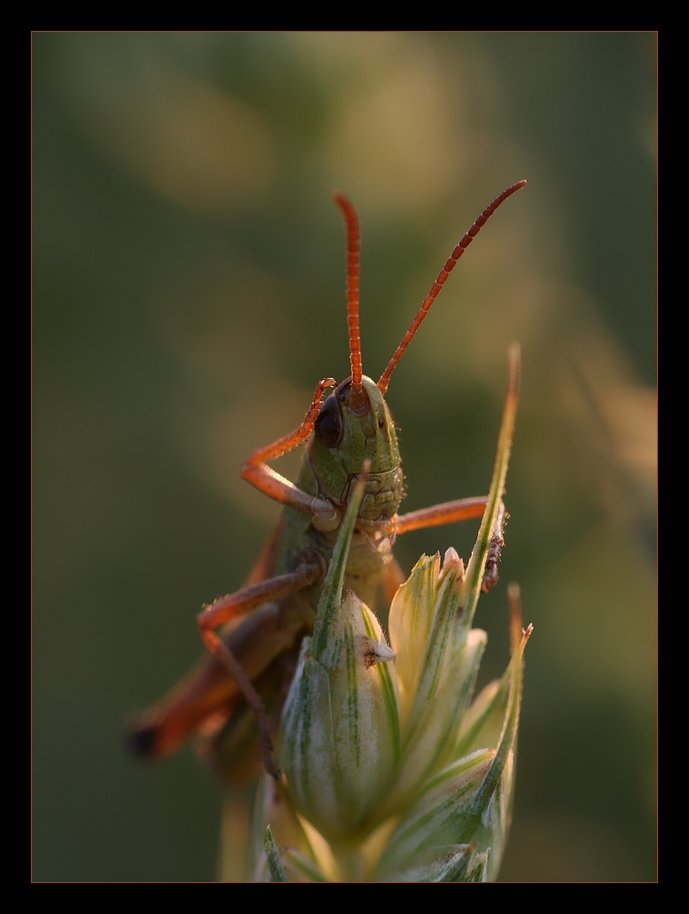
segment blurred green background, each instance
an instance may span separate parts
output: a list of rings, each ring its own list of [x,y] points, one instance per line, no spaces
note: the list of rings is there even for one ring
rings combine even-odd
[[[238,478],[246,455],[299,424],[319,377],[348,375],[344,282],[344,231],[330,192],[344,190],[358,208],[362,235],[362,328],[364,371],[377,379],[451,249],[488,201],[524,176],[530,184],[505,204],[464,257],[392,378],[388,399],[399,426],[408,494],[403,511],[488,490],[505,380],[505,350],[513,338],[523,345],[522,398],[506,499],[510,517],[499,586],[481,601],[476,620],[490,635],[481,682],[500,674],[508,658],[506,581],[521,582],[525,621],[535,624],[528,651],[513,830],[500,877],[508,881],[655,879],[655,34],[538,33],[42,34],[33,35],[33,186],[34,880],[211,880],[216,870],[221,790],[190,749],[150,767],[127,758],[120,744],[123,721],[161,696],[203,653],[193,618],[203,602],[240,587],[279,509]],[[402,564],[452,544],[467,558],[476,529],[475,523],[410,535],[397,545]],[[293,456],[280,469],[295,472]]]

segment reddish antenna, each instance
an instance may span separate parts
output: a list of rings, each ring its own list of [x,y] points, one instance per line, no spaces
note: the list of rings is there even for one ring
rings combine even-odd
[[[337,191],[332,197],[344,216],[347,232],[347,299],[349,344],[352,381],[352,393],[357,400],[362,388],[362,365],[359,314],[359,261],[360,237],[357,217],[353,206],[347,198]]]
[[[509,187],[498,196],[481,214],[455,248],[443,267],[410,327],[402,340],[377,384],[382,394],[386,393],[392,372],[434,301],[452,269],[473,239],[478,233],[487,220],[500,205],[505,200],[515,192],[526,184],[527,180],[522,180]]]

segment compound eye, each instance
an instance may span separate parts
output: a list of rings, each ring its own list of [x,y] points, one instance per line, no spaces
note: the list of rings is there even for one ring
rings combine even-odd
[[[315,422],[314,429],[315,435],[320,444],[326,447],[331,448],[337,447],[341,443],[344,432],[344,427],[342,419],[335,395],[331,394],[324,401],[318,417]]]

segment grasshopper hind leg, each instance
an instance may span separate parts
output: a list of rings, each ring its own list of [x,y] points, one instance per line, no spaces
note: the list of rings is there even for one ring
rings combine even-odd
[[[300,642],[300,634],[310,622],[303,614],[302,601],[291,595],[319,579],[323,573],[322,564],[304,561],[293,573],[253,584],[230,596],[219,599],[201,614],[199,623],[205,643],[210,647],[220,643],[231,657],[229,670],[220,649],[198,665],[157,704],[134,720],[125,730],[124,741],[128,751],[139,758],[149,760],[167,757],[175,752],[194,735],[208,736],[215,734],[246,705],[246,691],[255,691],[252,682],[259,684],[259,697],[249,704],[263,714],[262,677],[280,655],[290,652]],[[221,627],[233,618],[238,622],[229,632]],[[247,682],[250,687],[246,690],[241,686]],[[238,677],[234,677],[232,670],[238,670]],[[270,732],[265,723],[264,732]]]
[[[315,562],[303,562],[295,571],[275,577],[243,589],[232,595],[219,599],[196,617],[202,639],[210,652],[223,666],[238,686],[247,702],[254,712],[258,722],[264,764],[267,772],[277,779],[280,773],[272,761],[273,739],[271,723],[264,703],[252,681],[233,652],[215,630],[231,620],[271,601],[276,601],[295,593],[317,582],[323,575],[323,564]]]
[[[208,728],[208,732],[200,734],[202,738],[198,750],[199,754],[214,771],[224,784],[239,787],[254,783],[265,767],[257,716],[241,695],[236,709],[214,729]],[[264,672],[253,683],[263,703],[270,720],[279,720],[287,693],[297,665],[300,639],[296,638],[294,648],[278,655]]]

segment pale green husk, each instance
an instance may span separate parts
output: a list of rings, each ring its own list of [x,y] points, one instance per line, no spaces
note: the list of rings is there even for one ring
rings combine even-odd
[[[490,881],[497,876],[509,828],[514,780],[514,760],[522,690],[523,652],[532,627],[514,639],[512,657],[504,676],[473,699],[474,685],[488,636],[471,625],[480,592],[490,539],[501,503],[513,431],[517,389],[505,408],[488,504],[467,570],[453,548],[443,557],[422,557],[395,596],[389,615],[389,644],[374,614],[352,593],[343,594],[344,571],[364,484],[356,486],[339,533],[320,601],[312,639],[304,640],[298,666],[283,710],[280,734],[280,764],[285,775],[278,785],[267,778],[258,794],[253,820],[254,878],[276,881]]]

